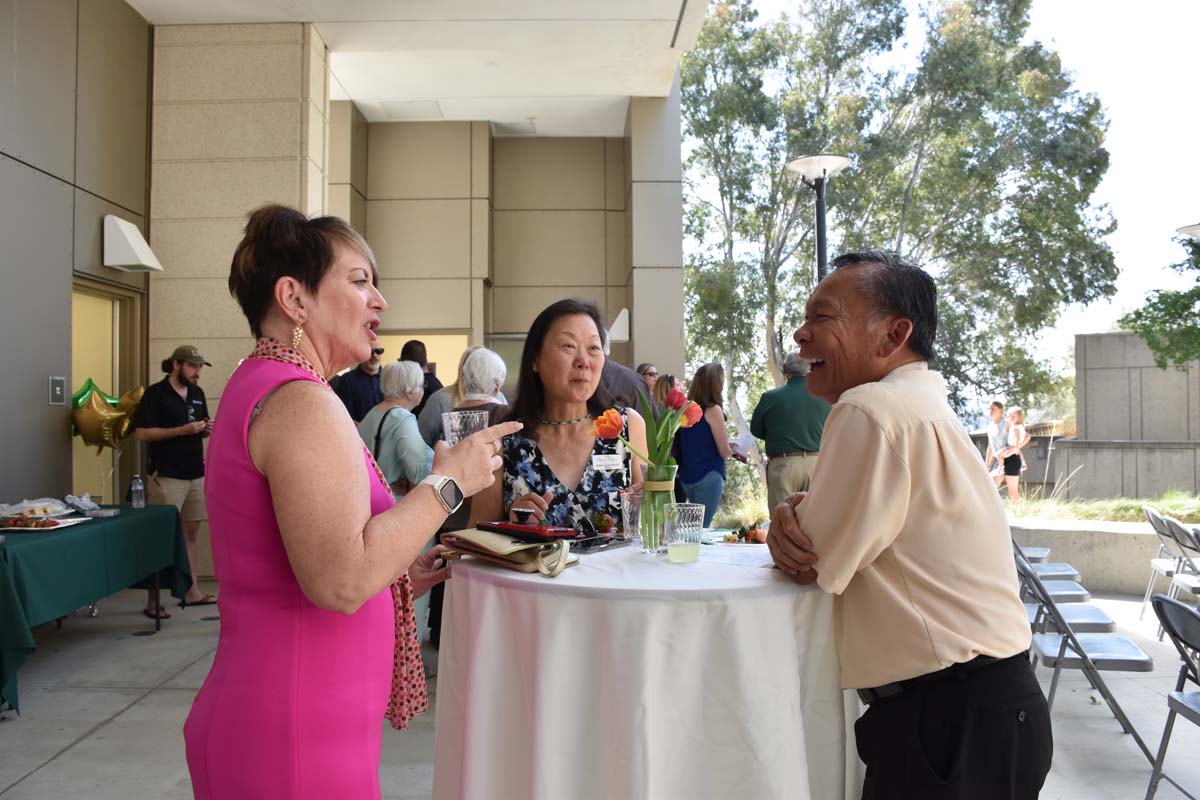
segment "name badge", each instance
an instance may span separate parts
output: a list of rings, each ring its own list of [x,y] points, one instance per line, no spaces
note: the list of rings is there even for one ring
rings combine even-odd
[[[605,472],[610,472],[623,469],[624,465],[622,455],[618,454],[594,454],[592,457],[592,465],[595,470]]]

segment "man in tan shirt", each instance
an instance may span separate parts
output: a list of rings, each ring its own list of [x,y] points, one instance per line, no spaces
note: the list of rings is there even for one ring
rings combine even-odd
[[[1048,709],[1027,656],[1031,628],[1018,594],[1011,540],[1004,511],[974,446],[948,405],[945,381],[929,368],[936,325],[936,287],[930,275],[883,251],[843,254],[808,300],[804,325],[794,335],[803,356],[812,361],[808,391],[834,405],[825,425],[820,458],[807,495],[795,495],[774,509],[768,542],[777,565],[800,583],[815,583],[835,596],[835,624],[843,687],[857,689],[869,709],[855,726],[859,753],[867,768],[863,798],[1036,798],[1049,769],[1053,746]]]

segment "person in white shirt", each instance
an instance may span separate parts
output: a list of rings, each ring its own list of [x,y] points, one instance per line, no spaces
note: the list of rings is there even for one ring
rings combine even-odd
[[[869,708],[855,726],[859,754],[866,766],[863,798],[1036,798],[1049,770],[1053,747],[1049,712],[1029,660],[1030,626],[1018,592],[1012,545],[1004,509],[978,453],[950,407],[944,378],[929,369],[936,329],[936,285],[927,273],[884,251],[867,251],[842,255],[808,300],[804,324],[794,335],[804,357],[812,361],[808,391],[834,405],[824,427],[821,452],[807,495],[794,495],[774,509],[768,541],[776,565],[800,583],[814,583],[834,596],[835,628],[843,687],[856,689]]]

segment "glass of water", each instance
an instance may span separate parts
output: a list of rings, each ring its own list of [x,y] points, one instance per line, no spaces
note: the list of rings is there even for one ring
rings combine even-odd
[[[665,505],[665,536],[667,544],[668,561],[678,563],[692,563],[698,560],[703,527],[704,505],[695,503],[674,503]]]
[[[640,545],[640,520],[643,495],[642,490],[620,491],[623,538],[627,540],[636,540]]]
[[[453,446],[463,439],[488,427],[489,412],[485,410],[446,411],[442,416],[444,437],[448,445]]]

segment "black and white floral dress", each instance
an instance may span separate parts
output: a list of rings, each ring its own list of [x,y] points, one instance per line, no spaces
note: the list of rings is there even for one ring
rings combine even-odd
[[[631,455],[620,439],[606,440],[597,437],[579,485],[574,491],[566,487],[552,471],[534,440],[519,433],[505,437],[502,444],[504,509],[509,510],[515,500],[528,493],[552,494],[546,519],[549,524],[572,528],[579,520],[586,518],[595,523],[598,515],[607,514],[619,522],[621,512],[619,491],[630,485]],[[626,411],[621,409],[622,418],[627,421]]]

